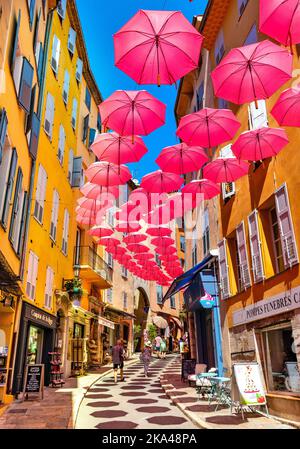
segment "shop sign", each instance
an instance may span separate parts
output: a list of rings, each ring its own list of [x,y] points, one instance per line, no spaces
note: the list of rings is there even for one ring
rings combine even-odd
[[[28,397],[28,393],[39,393],[42,397],[43,399],[44,377],[44,365],[42,364],[34,364],[30,365],[27,365],[26,368],[24,384],[23,395],[23,401],[26,395],[27,398]]]
[[[56,318],[53,316],[44,312],[43,311],[26,304],[25,314],[26,318],[33,320],[38,323],[45,326],[52,328],[56,328]]]
[[[238,363],[233,365],[232,388],[232,398],[234,401],[238,401],[241,405],[252,406],[266,405],[266,398],[260,375],[260,369],[258,363]]]
[[[246,323],[251,322],[275,315],[283,313],[288,312],[295,309],[300,308],[300,287],[296,287],[281,294],[277,295],[265,300],[259,301],[246,307],[233,312],[233,326],[237,326]]]
[[[98,324],[101,325],[105,326],[111,329],[114,329],[115,327],[114,323],[102,317],[98,317]]]

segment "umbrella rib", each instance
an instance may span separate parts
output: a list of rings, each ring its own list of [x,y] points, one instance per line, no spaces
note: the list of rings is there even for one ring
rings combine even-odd
[[[269,96],[265,89],[264,85],[259,76],[255,68],[256,67],[252,67],[252,68],[258,79],[265,94],[266,98],[270,97]],[[254,86],[254,82],[253,80],[253,84]],[[252,78],[252,73],[251,76]],[[255,92],[254,93],[256,96]]]
[[[175,12],[171,12],[173,13],[169,15],[169,16],[165,21],[157,34],[160,34],[166,26],[170,19],[173,18],[174,15],[178,13],[178,11],[173,11]]]
[[[176,80],[173,77],[169,71],[168,66],[165,55],[163,51],[161,43],[159,41],[159,48],[161,51],[167,72],[169,77],[169,81],[171,81],[171,85],[173,81],[175,84]]]
[[[167,41],[164,41],[163,43],[168,46],[173,47],[180,50],[180,52],[184,54],[187,58],[188,59],[194,64],[195,64],[195,60],[194,62],[193,59],[183,50],[172,43]]]
[[[152,29],[152,30],[155,37],[156,33],[153,25],[149,17],[145,12],[146,11],[141,10],[141,11],[146,17]]]
[[[295,105],[299,102],[299,98],[297,98],[290,106],[285,112],[282,118],[281,119],[281,124],[283,121],[286,117],[286,116]],[[287,101],[291,99],[289,98],[286,99],[281,102],[280,101],[280,106],[283,102],[283,101],[287,100]]]
[[[158,114],[156,113],[150,108],[141,103],[138,104],[139,108],[143,108],[148,110],[154,114],[163,124],[164,122]]]
[[[116,64],[120,64],[124,58],[125,58],[133,51],[139,48],[152,42],[152,43],[156,43],[155,42],[152,37],[151,39],[148,39],[148,41],[145,41],[131,48],[125,53],[122,55],[118,61],[116,61]]]
[[[145,136],[146,134],[147,136],[147,129],[146,131],[145,126],[140,113],[137,107],[135,109],[140,118],[141,124],[143,128]]]
[[[146,65],[148,59],[152,51],[155,46],[155,41],[154,39],[151,47],[145,59],[141,72],[139,79],[139,84],[141,84],[141,81],[144,74],[144,72]]]
[[[128,108],[128,111],[125,118],[123,122],[122,131],[121,135],[122,134],[124,133],[124,129],[126,125],[127,120],[129,115],[132,110],[131,108]]]

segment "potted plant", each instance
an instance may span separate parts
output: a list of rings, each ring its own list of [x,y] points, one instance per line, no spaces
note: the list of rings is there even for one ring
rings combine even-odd
[[[73,304],[78,305],[80,305],[80,300],[84,292],[83,293],[82,285],[82,281],[78,278],[74,278],[65,282],[65,288],[68,293],[70,298],[73,302]]]

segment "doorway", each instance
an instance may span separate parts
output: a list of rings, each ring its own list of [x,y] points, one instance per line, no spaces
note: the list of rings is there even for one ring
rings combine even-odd
[[[26,364],[42,364],[43,350],[44,334],[44,330],[34,325],[30,325],[28,331],[27,345],[26,354]]]

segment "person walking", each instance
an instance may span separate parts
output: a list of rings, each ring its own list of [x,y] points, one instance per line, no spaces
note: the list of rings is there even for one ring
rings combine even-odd
[[[161,358],[165,359],[166,357],[166,352],[167,346],[165,338],[162,338],[160,346],[160,350]]]
[[[149,377],[148,372],[151,359],[151,353],[152,345],[151,341],[149,341],[145,343],[145,346],[140,356],[140,361],[143,363],[144,367],[144,373],[145,377]]]
[[[160,358],[160,348],[162,340],[161,336],[159,334],[155,337],[154,341],[155,339],[155,348],[157,355],[158,358]]]
[[[121,381],[125,380],[123,372],[124,364],[124,351],[123,344],[122,340],[117,340],[117,345],[113,346],[112,353],[112,357],[114,373],[114,379],[115,383],[117,383],[117,379],[118,369],[119,367],[120,371]]]

